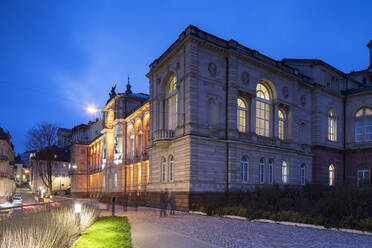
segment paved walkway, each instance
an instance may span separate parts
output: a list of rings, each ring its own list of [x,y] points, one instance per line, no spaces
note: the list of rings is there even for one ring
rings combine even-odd
[[[322,247],[326,248],[330,247],[335,248],[341,247],[360,248],[368,248],[372,247],[372,237],[368,236],[332,231],[288,226],[253,222],[214,217],[193,215],[181,212],[177,212],[176,216],[169,216],[165,218],[160,218],[157,210],[146,208],[138,208],[138,212],[131,208],[126,212],[121,211],[121,207],[117,207],[117,215],[124,216],[128,216],[131,227],[132,241],[134,248],[193,248],[226,247],[230,248],[247,247],[257,248],[264,247],[288,247],[293,248],[301,247],[314,248]],[[111,211],[102,211],[102,215],[111,215]]]

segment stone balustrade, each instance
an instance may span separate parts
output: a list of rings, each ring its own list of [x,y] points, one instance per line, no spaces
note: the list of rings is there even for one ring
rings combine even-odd
[[[154,132],[154,140],[168,140],[173,138],[174,136],[174,130],[170,130],[162,129],[160,130],[158,130]]]

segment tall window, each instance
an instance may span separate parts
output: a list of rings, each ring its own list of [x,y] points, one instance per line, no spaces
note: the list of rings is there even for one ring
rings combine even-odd
[[[284,183],[288,183],[288,165],[286,161],[283,161],[282,164],[282,182]]]
[[[260,159],[259,170],[259,179],[261,184],[263,184],[265,182],[265,178],[264,169],[265,162],[263,158]]]
[[[256,134],[263,136],[269,136],[270,111],[270,107],[271,101],[268,88],[264,85],[260,83],[258,83],[256,89]]]
[[[248,182],[248,159],[245,157],[244,156],[241,160],[241,161],[242,182]]]
[[[174,164],[173,157],[172,154],[169,158],[169,181],[172,182],[174,181]]]
[[[162,156],[161,163],[161,181],[164,182],[166,181],[166,159],[163,157]]]
[[[268,168],[268,182],[269,184],[273,184],[273,160],[271,159],[269,159]]]
[[[301,185],[305,185],[306,180],[305,173],[305,166],[303,163],[300,168],[300,183]]]
[[[238,98],[237,103],[237,125],[239,132],[246,132],[246,127],[247,113],[248,111],[247,106],[244,100],[240,98]]]
[[[335,167],[332,163],[329,167],[329,184],[330,186],[334,186],[335,182]]]
[[[279,121],[278,125],[279,139],[283,140],[285,136],[285,115],[283,110],[279,110],[278,113],[278,121]]]
[[[331,108],[328,112],[328,140],[333,141],[337,141],[337,123],[336,112],[334,108]]]
[[[176,85],[176,81],[177,81],[176,77],[173,72],[173,74],[169,77],[166,88],[166,97],[168,116],[168,129],[173,130],[176,128],[177,124],[177,112],[178,98]]]
[[[357,177],[358,175],[358,185],[366,185],[370,184],[370,171],[368,167],[361,167],[363,168],[359,168],[357,172],[358,173]]]
[[[372,110],[369,108],[365,107],[358,110],[355,116],[355,141],[358,142],[365,142],[372,141]]]

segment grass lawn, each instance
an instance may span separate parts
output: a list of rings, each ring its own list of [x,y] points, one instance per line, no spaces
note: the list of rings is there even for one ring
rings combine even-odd
[[[102,217],[90,227],[80,238],[71,248],[88,248],[92,247],[97,248],[113,248],[120,247],[131,248],[130,228],[126,217]]]

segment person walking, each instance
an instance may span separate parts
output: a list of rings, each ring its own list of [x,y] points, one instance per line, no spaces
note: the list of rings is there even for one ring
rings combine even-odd
[[[171,209],[170,211],[170,215],[175,215],[176,205],[175,193],[173,192],[171,192],[170,199],[170,205]]]
[[[127,211],[128,205],[128,196],[126,193],[123,198],[122,205],[123,211]]]

